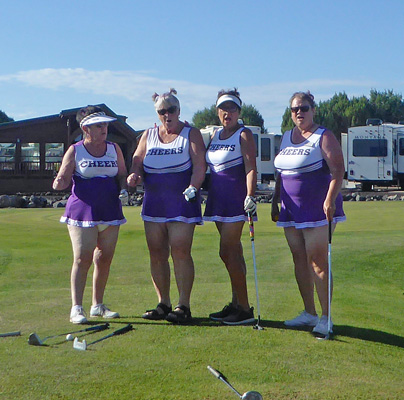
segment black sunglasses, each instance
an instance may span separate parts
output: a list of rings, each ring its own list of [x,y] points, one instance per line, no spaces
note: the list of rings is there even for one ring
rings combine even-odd
[[[170,114],[172,114],[176,112],[177,108],[176,106],[173,106],[167,109],[163,109],[157,110],[157,113],[160,115],[164,115],[168,112]]]
[[[300,110],[302,112],[308,112],[310,108],[310,106],[306,105],[307,106],[291,107],[291,111],[294,113],[296,113]]]

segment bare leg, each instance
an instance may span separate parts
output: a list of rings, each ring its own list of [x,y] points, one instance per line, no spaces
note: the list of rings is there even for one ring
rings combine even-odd
[[[303,234],[305,238],[307,256],[308,262],[314,273],[314,280],[318,297],[322,311],[322,315],[328,316],[328,267],[327,248],[328,226],[304,229]],[[332,293],[332,284],[331,286],[331,295]]]
[[[220,247],[219,254],[227,269],[230,277],[232,289],[233,305],[237,305],[247,311],[250,309],[248,298],[246,279],[246,266],[244,258],[242,245],[240,240],[244,224],[244,222],[226,223],[217,222],[216,225],[220,235]]]
[[[150,263],[152,279],[158,298],[158,302],[171,307],[170,292],[170,268],[168,259],[169,257],[168,232],[165,223],[144,222],[146,238],[150,255]]]
[[[293,257],[295,271],[295,275],[298,286],[304,305],[305,311],[312,315],[316,315],[316,310],[314,300],[314,282],[312,266],[308,262],[308,257],[306,251],[306,245],[305,238],[303,234],[303,230],[297,229],[293,227],[284,228],[285,235]]]
[[[195,224],[189,224],[178,222],[167,223],[167,227],[169,236],[169,243],[171,250],[171,254],[173,261],[176,280],[179,296],[178,304],[190,308],[190,297],[194,279],[194,265],[191,253],[191,248],[194,234]]]
[[[119,232],[119,226],[110,226],[103,231],[98,233],[97,247],[94,251],[93,260],[94,264],[93,283],[93,287],[92,302],[93,306],[103,303],[103,299],[104,293],[110,270],[110,267],[114,254]]]
[[[84,228],[68,225],[68,229],[72,244],[73,254],[73,262],[71,274],[71,287],[72,305],[83,305],[83,297],[88,271],[91,266],[93,257],[93,253],[97,244],[98,228]]]

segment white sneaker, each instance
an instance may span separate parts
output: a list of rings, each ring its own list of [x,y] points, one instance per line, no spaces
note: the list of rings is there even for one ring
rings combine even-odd
[[[333,324],[331,320],[330,323],[330,332],[328,329],[328,316],[323,315],[318,322],[314,328],[312,332],[315,333],[320,334],[325,336],[333,332]]]
[[[98,304],[95,306],[91,306],[90,315],[90,317],[95,317],[100,316],[104,318],[119,318],[119,313],[115,312],[114,312],[109,309],[103,304]]]
[[[70,322],[72,322],[74,324],[83,324],[87,322],[87,320],[83,307],[79,305],[77,305],[72,307],[70,315]]]
[[[302,312],[302,313],[295,318],[291,320],[288,320],[284,321],[284,325],[292,327],[309,326],[313,326],[314,328],[318,322],[318,317],[316,314],[315,316],[305,311]]]

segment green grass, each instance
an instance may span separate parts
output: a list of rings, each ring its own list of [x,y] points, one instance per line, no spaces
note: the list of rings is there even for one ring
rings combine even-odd
[[[57,339],[46,341],[52,346],[36,347],[27,345],[28,334],[35,331],[41,337],[75,329],[68,321],[70,306],[69,280],[71,261],[71,248],[65,225],[58,223],[61,209],[0,209],[0,333],[21,330],[22,337],[0,338],[0,399],[182,399],[234,399],[236,395],[207,371],[206,366],[211,365],[224,373],[239,391],[257,390],[267,399],[402,399],[404,391],[403,371],[404,349],[404,285],[403,281],[404,227],[404,204],[400,202],[345,202],[348,220],[338,226],[333,238],[333,267],[335,283],[333,314],[336,335],[334,341],[317,341],[306,331],[283,329],[282,320],[295,316],[302,308],[293,273],[291,257],[282,231],[269,220],[269,205],[259,205],[259,221],[254,226],[263,331],[256,331],[250,327],[226,327],[208,321],[208,314],[221,308],[230,298],[230,286],[227,274],[218,257],[218,236],[212,223],[196,228],[193,255],[196,267],[196,277],[192,297],[192,308],[195,324],[191,326],[174,326],[166,322],[147,322],[139,316],[157,302],[150,278],[148,254],[138,208],[124,208],[128,223],[122,227],[105,298],[106,303],[121,313],[122,319],[111,323],[112,330],[131,322],[135,329],[131,332],[91,346],[87,352],[74,351],[71,344]],[[243,240],[248,269],[248,283],[251,304],[256,304],[250,241],[246,225]],[[85,307],[88,311],[91,300],[90,278],[85,293]],[[176,302],[178,294],[172,279],[172,302]],[[104,336],[103,332],[87,336],[88,342]]]

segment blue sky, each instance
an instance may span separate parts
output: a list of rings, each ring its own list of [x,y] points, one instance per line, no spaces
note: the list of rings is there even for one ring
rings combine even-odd
[[[158,121],[151,98],[153,92],[162,93],[173,87],[177,90],[181,105],[181,118],[190,121],[195,112],[214,104],[218,89],[237,87],[245,104],[253,104],[264,117],[266,129],[273,132],[280,132],[281,119],[292,93],[299,90],[310,90],[318,101],[329,100],[335,93],[346,92],[349,97],[368,95],[372,88],[381,91],[392,89],[395,93],[404,94],[404,30],[403,26],[404,4],[403,0],[379,1],[372,0],[306,1],[256,0],[187,0],[114,0],[82,1],[38,0],[34,2],[26,0],[1,1],[0,36],[2,40],[2,53],[0,65],[0,109],[16,120],[58,114],[61,110],[105,102],[114,112],[127,116],[129,124],[136,130],[148,128]]]

